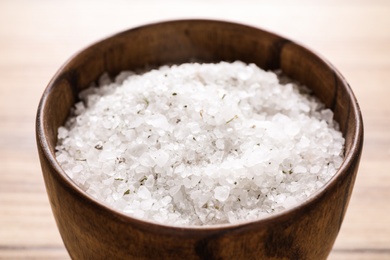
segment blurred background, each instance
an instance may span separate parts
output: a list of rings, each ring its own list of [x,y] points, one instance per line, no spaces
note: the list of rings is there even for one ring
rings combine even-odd
[[[338,68],[350,84],[361,106],[365,125],[365,144],[359,172],[346,217],[329,259],[390,259],[390,169],[390,89],[388,85],[390,81],[390,0],[342,0],[314,1],[310,0],[272,1],[250,0],[231,1],[215,0],[187,0],[145,1],[125,0],[98,1],[0,0],[0,259],[69,259],[55,224],[47,197],[39,163],[35,141],[35,115],[39,100],[48,82],[62,64],[76,52],[96,41],[126,29],[152,22],[184,18],[203,18],[227,20],[242,23],[269,30],[303,44],[327,59]]]

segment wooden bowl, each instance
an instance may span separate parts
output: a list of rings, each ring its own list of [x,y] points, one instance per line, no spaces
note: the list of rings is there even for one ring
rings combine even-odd
[[[99,42],[83,50],[74,56],[58,71],[45,90],[38,109],[36,125],[37,144],[44,178],[53,213],[65,245],[71,257],[77,259],[326,259],[339,231],[351,194],[357,172],[363,141],[363,128],[360,110],[349,85],[337,70],[326,61],[307,49],[289,40],[257,28],[227,22],[204,20],[183,20],[152,24],[122,32]],[[346,139],[345,159],[340,169],[332,179],[305,202],[291,209],[260,220],[236,224],[201,227],[176,227],[154,223],[133,218],[110,208],[85,193],[67,176],[55,159],[55,147],[57,139],[57,130],[65,121],[71,108],[77,100],[78,93],[105,72],[113,76],[124,70],[133,70],[169,64],[178,64],[194,60],[211,62],[240,60],[247,63],[254,63],[266,70],[280,69],[290,77],[310,87],[326,106],[332,109]]]

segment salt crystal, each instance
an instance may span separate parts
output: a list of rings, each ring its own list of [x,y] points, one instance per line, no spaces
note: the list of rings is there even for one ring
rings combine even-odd
[[[275,201],[280,204],[283,204],[286,199],[286,195],[282,193],[283,194],[280,194],[275,197]]]
[[[310,138],[309,140],[306,136],[302,136],[298,144],[298,146],[302,148],[306,148],[309,147],[310,143]]]
[[[201,130],[198,123],[192,122],[190,123],[188,123],[186,127],[190,130],[191,133],[196,134],[200,132]]]
[[[169,158],[169,154],[163,150],[161,149],[152,154],[152,157],[157,165],[160,167],[164,167],[167,162]]]
[[[176,185],[178,186],[172,186],[174,187],[170,188],[168,193],[170,194],[168,195],[174,196],[178,193],[181,188],[181,185]]]
[[[298,166],[294,167],[293,171],[296,173],[303,173],[307,172],[307,171],[306,167],[305,167],[301,165],[296,165]]]
[[[154,127],[162,129],[167,131],[171,131],[171,126],[164,115],[159,114],[155,114],[148,117],[145,121],[148,124]]]
[[[72,170],[73,174],[81,172],[83,170],[83,166],[81,165],[77,165],[73,167]]]
[[[135,128],[141,126],[144,122],[143,118],[139,117],[137,119],[136,117],[133,121],[132,119],[128,124],[127,122],[127,127],[130,128]]]
[[[154,201],[152,200],[145,200],[141,202],[140,209],[141,209],[146,212],[150,210],[152,208]]]
[[[183,179],[183,184],[185,188],[191,188],[192,184],[191,180],[187,178]]]
[[[112,160],[114,160],[116,157],[116,153],[112,151],[104,150],[99,154],[98,159],[101,162]]]
[[[133,211],[132,210],[131,215],[132,215],[138,218],[142,218],[141,219],[145,216],[145,211],[141,209],[137,209]]]
[[[145,187],[150,188],[152,188],[154,185],[155,181],[155,177],[153,175],[149,175],[146,181],[145,182]]]
[[[110,178],[103,180],[102,183],[108,186],[112,185],[114,181],[114,178],[110,177]]]
[[[139,159],[140,164],[143,166],[148,167],[152,167],[156,165],[156,163],[150,155],[149,153],[145,152]]]
[[[300,186],[298,182],[291,182],[290,186],[289,184],[290,189],[288,189],[292,192],[295,192],[299,190]]]
[[[185,165],[183,164],[178,165],[175,169],[175,172],[178,173],[180,173],[184,171],[185,169]]]
[[[321,167],[317,165],[313,165],[315,166],[310,167],[310,173],[316,174],[317,173],[320,171]]]
[[[144,199],[144,200],[149,199],[151,198],[151,194],[149,190],[145,186],[141,186],[138,190],[137,193],[139,197],[139,198]]]
[[[68,135],[68,130],[64,127],[59,127],[58,132],[58,137],[59,139],[63,139],[67,137]]]
[[[123,71],[121,72],[116,76],[115,81],[117,84],[121,84],[129,77],[135,74],[134,72],[130,71]]]
[[[226,201],[229,196],[230,192],[230,188],[226,186],[217,186],[214,191],[214,195],[215,199],[216,199],[222,202]]]
[[[292,136],[296,136],[300,131],[300,127],[299,127],[298,123],[289,123],[284,126],[284,131],[287,135]]]
[[[288,197],[284,200],[283,205],[286,208],[290,208],[296,204],[297,202],[296,198],[291,196]]]
[[[146,151],[148,147],[144,144],[133,144],[128,147],[127,152],[134,156],[139,156],[145,152],[146,152]]]
[[[218,139],[216,142],[216,147],[221,150],[223,150],[225,146],[224,144],[224,140],[222,139]]]
[[[141,173],[141,174],[144,173],[149,173],[149,167],[141,165],[139,165],[134,168],[134,172],[138,174]]]
[[[324,120],[330,124],[331,122],[332,124],[333,116],[333,112],[329,109],[325,109],[321,111],[321,115],[322,115]]]
[[[164,196],[166,197],[162,198],[161,202],[163,206],[165,206],[169,204],[172,200],[173,199],[169,196]]]
[[[56,157],[57,161],[61,164],[66,162],[68,160],[68,156],[66,154],[62,153],[60,154]]]
[[[101,75],[99,79],[99,84],[100,86],[107,85],[111,83],[111,80],[108,74],[109,73],[105,73]]]
[[[82,113],[85,111],[85,107],[83,103],[79,102],[80,103],[75,104],[75,109],[74,113],[77,115],[83,114]],[[81,117],[76,118],[81,121],[79,122],[83,122],[82,121],[83,118]]]

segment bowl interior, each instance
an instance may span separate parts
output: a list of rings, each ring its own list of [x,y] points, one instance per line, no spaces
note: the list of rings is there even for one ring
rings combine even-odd
[[[334,111],[336,120],[340,123],[340,127],[346,140],[345,149],[346,160],[357,155],[358,137],[362,135],[362,130],[360,112],[355,99],[347,83],[337,71],[330,64],[302,46],[276,35],[252,27],[224,22],[200,20],[187,20],[154,24],[129,30],[106,39],[95,44],[77,54],[66,63],[57,73],[44,93],[38,113],[38,136],[44,145],[44,150],[52,163],[57,164],[54,156],[57,137],[57,130],[65,121],[69,114],[70,109],[77,100],[78,93],[98,79],[101,74],[107,72],[113,77],[123,70],[137,70],[156,67],[166,64],[178,64],[191,61],[212,62],[239,60],[248,63],[254,63],[266,70],[275,70],[280,69],[288,76],[308,86],[314,93],[326,106]]]

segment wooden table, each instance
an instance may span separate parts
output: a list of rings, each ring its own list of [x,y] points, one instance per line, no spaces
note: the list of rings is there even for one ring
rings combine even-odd
[[[81,48],[108,35],[135,26],[156,21],[181,18],[209,18],[235,21],[268,29],[304,44],[328,59],[339,69],[350,83],[359,101],[363,114],[365,126],[365,145],[359,173],[346,218],[329,259],[390,259],[390,102],[390,1],[380,0],[312,1],[308,0],[292,1],[263,1],[255,0],[233,1],[212,0],[120,1],[44,1],[1,0],[0,5],[0,242],[0,259],[69,259],[56,227],[47,198],[36,150],[34,125],[36,109],[41,95],[49,80],[65,60]]]

